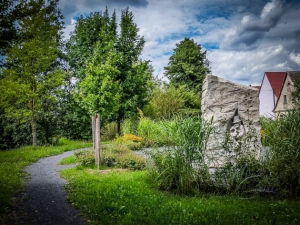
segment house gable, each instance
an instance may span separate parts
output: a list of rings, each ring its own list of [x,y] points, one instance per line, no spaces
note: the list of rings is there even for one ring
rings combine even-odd
[[[269,117],[274,117],[274,113],[273,111],[279,95],[284,79],[286,75],[286,72],[265,72],[262,82],[259,94],[260,104],[260,116]]]
[[[285,113],[289,110],[293,108],[294,108],[294,104],[292,100],[292,93],[294,89],[294,82],[296,78],[300,77],[300,71],[288,71],[281,89],[279,97],[274,109],[275,117],[275,118],[279,117],[280,114]]]

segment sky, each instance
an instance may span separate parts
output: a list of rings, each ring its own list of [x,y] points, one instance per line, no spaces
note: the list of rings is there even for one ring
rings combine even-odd
[[[154,70],[154,76],[164,78],[164,67],[168,65],[169,59],[177,43],[180,43],[186,36],[202,46],[203,51],[207,51],[207,58],[210,62],[211,74],[218,76],[233,82],[245,85],[261,85],[264,72],[281,71],[291,71],[300,70],[300,0],[60,0],[60,8],[65,18],[65,39],[68,39],[70,34],[79,15],[86,15],[96,11],[104,11],[106,6],[111,14],[116,9],[118,23],[121,13],[121,9],[128,7],[134,16],[134,21],[139,29],[139,35],[143,36],[146,42],[141,56],[142,60],[150,60]]]

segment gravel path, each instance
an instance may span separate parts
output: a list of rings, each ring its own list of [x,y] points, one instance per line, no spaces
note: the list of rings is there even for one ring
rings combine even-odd
[[[77,150],[73,150],[62,154],[41,159],[37,162],[25,168],[25,171],[29,173],[30,179],[26,180],[25,192],[21,194],[21,199],[13,211],[9,225],[23,224],[34,225],[82,225],[87,223],[79,216],[80,211],[73,208],[67,201],[67,195],[63,188],[67,181],[59,177],[58,172],[63,169],[73,167],[76,165],[57,165],[64,158],[72,155]]]

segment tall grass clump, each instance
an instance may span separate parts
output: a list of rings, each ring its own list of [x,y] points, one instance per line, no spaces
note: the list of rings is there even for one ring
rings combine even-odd
[[[264,180],[266,185],[268,185],[276,189],[278,193],[283,196],[292,198],[296,197],[300,197],[300,108],[292,110],[278,119],[274,121],[266,119],[262,120],[264,132],[263,137],[263,143],[269,147],[265,158],[266,176]]]
[[[138,136],[142,137],[144,141],[145,146],[162,146],[169,145],[171,141],[168,135],[167,134],[167,129],[166,125],[169,124],[170,127],[172,122],[168,121],[163,122],[161,121],[157,121],[144,117],[142,119],[141,117],[138,126]]]
[[[204,158],[205,149],[210,131],[210,127],[208,124],[202,123],[200,119],[175,117],[171,123],[163,123],[164,128],[166,135],[170,138],[173,145],[167,146],[164,151],[157,151],[151,154],[151,156],[154,162],[154,166],[151,171],[152,174],[157,180],[161,189],[173,191],[177,193],[184,194],[198,192],[201,186],[206,186],[210,181],[208,169],[205,163]]]

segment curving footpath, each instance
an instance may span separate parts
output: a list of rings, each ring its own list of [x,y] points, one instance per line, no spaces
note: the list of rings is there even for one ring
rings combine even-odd
[[[25,191],[21,195],[21,199],[13,211],[10,221],[7,223],[10,225],[22,224],[35,225],[82,225],[87,223],[79,215],[80,211],[74,209],[67,201],[67,194],[62,187],[67,183],[64,179],[60,178],[58,172],[63,169],[73,167],[76,165],[57,165],[63,158],[73,155],[76,150],[73,151],[69,151],[62,154],[41,159],[37,162],[25,168],[25,172],[29,173],[30,179],[26,180]]]

